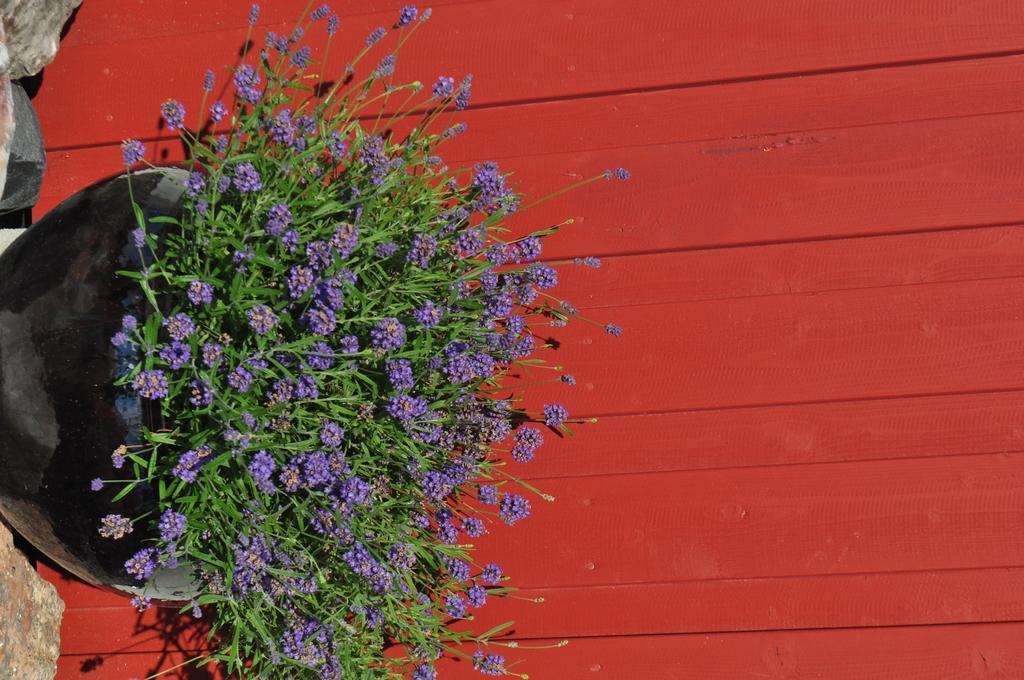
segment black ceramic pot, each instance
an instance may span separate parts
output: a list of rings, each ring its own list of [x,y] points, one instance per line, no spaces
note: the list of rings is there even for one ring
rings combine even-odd
[[[129,198],[127,177],[121,176],[95,184],[66,200],[18,237],[0,256],[0,512],[16,531],[48,557],[85,581],[125,593],[139,593],[138,584],[126,574],[123,565],[147,537],[138,530],[119,541],[101,538],[96,531],[101,517],[113,511],[134,518],[155,506],[153,490],[141,487],[116,503],[110,503],[117,489],[111,486],[94,493],[89,486],[92,479],[120,479],[128,469],[114,470],[110,455],[117,445],[139,441],[140,426],[160,427],[159,405],[140,399],[124,388],[115,387],[112,382],[136,361],[131,349],[113,347],[110,341],[125,314],[141,315],[141,296],[132,280],[114,275],[118,269],[139,269],[142,264],[129,236],[136,225]],[[133,174],[132,190],[147,219],[179,215],[184,170]],[[162,572],[145,594],[161,599],[180,600],[191,596],[184,567]],[[157,232],[161,225],[152,223],[147,229]]]

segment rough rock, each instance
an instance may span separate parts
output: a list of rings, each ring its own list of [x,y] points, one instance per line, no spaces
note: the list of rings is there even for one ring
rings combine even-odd
[[[10,142],[13,135],[13,105],[11,93],[11,83],[7,72],[9,65],[8,54],[5,43],[5,35],[2,22],[0,22],[0,196],[3,191],[6,177]]]
[[[7,179],[0,198],[0,214],[33,206],[38,200],[46,165],[45,150],[40,126],[29,98],[22,86],[16,82],[11,84],[11,97],[13,102],[14,134],[9,146],[9,156],[7,162]]]
[[[59,647],[60,627],[64,606],[53,585],[39,576],[22,553],[14,547],[11,532],[0,522],[0,623],[0,678],[16,678],[20,680],[52,680],[56,675]]]
[[[12,80],[36,74],[54,59],[58,48],[61,30],[75,8],[81,4],[82,0],[0,0],[0,13],[7,35],[7,47],[11,62],[9,74]]]

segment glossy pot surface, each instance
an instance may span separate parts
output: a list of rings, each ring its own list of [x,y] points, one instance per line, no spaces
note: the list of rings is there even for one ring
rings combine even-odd
[[[114,274],[119,269],[141,269],[140,253],[131,244],[130,232],[137,226],[129,198],[127,177],[121,176],[98,183],[67,199],[23,233],[0,256],[0,513],[27,541],[67,570],[88,582],[125,592],[139,592],[138,584],[124,572],[124,561],[139,548],[146,537],[139,530],[118,541],[103,539],[96,531],[102,516],[114,512],[135,518],[154,508],[155,498],[151,488],[140,487],[116,503],[110,502],[119,487],[110,485],[96,493],[90,489],[91,479],[120,479],[128,469],[114,470],[110,455],[117,445],[138,442],[140,426],[160,427],[159,405],[141,399],[112,382],[135,363],[137,348],[113,346],[110,341],[125,314],[140,316],[142,299],[134,281]],[[132,177],[132,191],[147,220],[160,216],[179,216],[183,170],[139,172]],[[186,598],[190,589],[183,569],[159,574],[156,588],[147,588],[146,595],[175,600]],[[149,231],[159,231],[161,224],[150,224]]]

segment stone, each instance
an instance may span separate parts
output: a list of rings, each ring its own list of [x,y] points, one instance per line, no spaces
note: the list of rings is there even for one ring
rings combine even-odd
[[[54,586],[39,576],[22,553],[13,544],[12,535],[4,524],[0,522],[0,623],[0,678],[16,678],[20,680],[52,680],[56,675],[59,652],[60,628],[64,605]]]
[[[17,79],[36,74],[54,59],[58,48],[62,28],[76,7],[80,5],[83,0],[0,0],[0,16],[7,34],[7,49],[10,60],[10,79]]]
[[[14,133],[9,145],[9,152],[6,183],[0,196],[0,214],[31,207],[38,201],[39,195],[46,166],[45,150],[40,126],[29,97],[20,83],[12,82],[10,87],[13,104]]]
[[[11,82],[7,72],[9,64],[8,55],[5,45],[5,36],[2,23],[0,23],[0,196],[4,188],[8,162],[9,148],[14,131],[13,104],[11,92]]]

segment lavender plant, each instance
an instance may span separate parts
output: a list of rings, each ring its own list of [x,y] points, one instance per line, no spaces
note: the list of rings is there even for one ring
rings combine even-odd
[[[559,280],[553,264],[540,261],[543,243],[561,224],[513,239],[502,224],[523,202],[494,162],[450,170],[436,155],[445,142],[466,129],[451,116],[468,105],[473,79],[440,76],[431,88],[393,82],[398,50],[430,15],[408,5],[396,20],[392,45],[382,27],[370,34],[351,63],[349,84],[309,87],[315,63],[301,36],[323,25],[330,45],[340,23],[326,6],[315,9],[288,36],[268,32],[258,57],[231,70],[232,100],[203,101],[202,134],[185,128],[185,106],[171,99],[160,109],[165,125],[179,131],[191,158],[180,219],[145,220],[140,207],[133,241],[147,267],[119,273],[135,280],[148,305],[145,318],[126,317],[111,342],[138,355],[138,363],[116,383],[143,399],[158,400],[166,425],[119,447],[111,456],[126,478],[93,481],[92,488],[117,500],[142,485],[155,491],[159,507],[141,517],[103,517],[98,533],[114,541],[138,529],[151,538],[124,568],[142,583],[160,568],[188,564],[201,594],[181,610],[211,617],[217,649],[191,662],[220,661],[233,673],[266,678],[435,678],[434,661],[446,654],[466,657],[483,675],[517,675],[495,649],[515,644],[499,638],[509,624],[478,634],[456,624],[492,598],[512,593],[498,564],[477,564],[464,538],[480,537],[496,519],[512,526],[529,517],[534,497],[552,499],[513,475],[514,465],[530,461],[551,431],[570,434],[570,413],[556,402],[530,413],[518,393],[497,397],[508,373],[547,368],[553,382],[574,383],[573,377],[530,356],[543,343],[533,329],[585,318],[550,292]],[[121,150],[129,169],[146,155],[143,143],[126,139]],[[389,130],[411,116],[420,116],[402,139]],[[629,174],[621,168],[580,182],[571,188]],[[386,50],[371,69],[359,68],[373,50]],[[206,72],[203,93],[213,92],[216,75]],[[596,257],[560,263],[598,267]],[[397,96],[404,102],[385,116],[386,104]],[[151,600],[141,595],[134,604],[144,610]],[[252,6],[250,35],[260,10]]]

